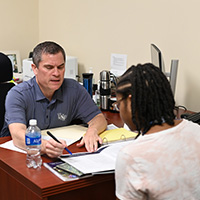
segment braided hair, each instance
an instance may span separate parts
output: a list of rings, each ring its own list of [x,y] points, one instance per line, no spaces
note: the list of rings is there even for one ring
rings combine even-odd
[[[139,132],[138,137],[140,133],[145,134],[152,126],[157,124],[160,125],[164,122],[170,125],[174,125],[174,121],[175,117],[174,113],[175,103],[173,95],[169,81],[159,68],[150,63],[140,64],[136,66],[131,66],[120,78],[117,84],[116,93],[121,94],[123,98],[129,97],[127,96],[132,94],[131,101],[132,120],[136,127],[137,131]]]

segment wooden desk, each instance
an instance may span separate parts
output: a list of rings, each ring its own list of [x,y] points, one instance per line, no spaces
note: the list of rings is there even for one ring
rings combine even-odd
[[[0,200],[42,200],[40,199],[48,200],[63,200],[67,199],[76,200],[102,200],[107,199],[112,200],[116,199],[115,196],[115,189],[114,174],[98,175],[74,181],[64,182],[56,176],[43,166],[39,169],[36,170],[27,168],[25,163],[26,155],[22,153],[16,152],[2,148],[0,148]],[[123,124],[118,113],[103,112],[108,121],[108,123],[112,123],[120,127],[124,125]],[[47,157],[47,156],[43,156],[43,162],[50,162],[54,160]],[[0,143],[3,143],[11,139],[10,137],[0,138]],[[72,152],[77,151],[77,146],[73,145],[69,147]],[[84,148],[81,149],[84,151]]]
[[[120,117],[120,114],[118,113],[114,113],[107,111],[102,111],[102,112],[104,115],[108,123],[109,124],[113,124],[119,127],[123,127],[124,124]]]

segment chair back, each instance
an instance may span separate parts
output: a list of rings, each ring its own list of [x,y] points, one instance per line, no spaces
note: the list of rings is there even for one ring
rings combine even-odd
[[[5,102],[6,96],[8,92],[15,84],[8,81],[11,81],[13,77],[13,69],[12,64],[10,60],[7,55],[4,54],[0,52],[0,133],[4,123],[5,107]]]

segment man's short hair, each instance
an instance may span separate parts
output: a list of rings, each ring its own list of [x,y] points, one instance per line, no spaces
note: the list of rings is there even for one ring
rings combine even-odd
[[[33,62],[36,66],[37,67],[38,67],[40,62],[41,62],[42,56],[44,54],[56,54],[60,52],[62,53],[64,60],[65,62],[66,58],[66,57],[64,49],[58,44],[54,42],[50,41],[47,41],[43,42],[39,44],[34,48],[33,53]]]

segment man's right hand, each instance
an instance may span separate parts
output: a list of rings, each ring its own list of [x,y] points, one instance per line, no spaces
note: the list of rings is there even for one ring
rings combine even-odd
[[[42,153],[46,153],[49,157],[53,158],[58,157],[62,154],[65,147],[67,146],[65,141],[64,140],[60,140],[61,143],[59,143],[52,139],[48,140],[44,140],[42,141],[43,145],[42,145],[44,148],[44,150],[42,150]]]

